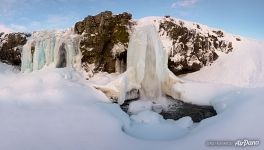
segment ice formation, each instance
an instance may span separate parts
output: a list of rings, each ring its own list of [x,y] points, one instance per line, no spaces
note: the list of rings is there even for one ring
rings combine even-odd
[[[112,99],[116,99],[119,103],[123,103],[127,98],[128,95],[126,93],[137,88],[140,92],[140,97],[144,99],[150,99],[155,101],[164,95],[170,96],[176,99],[182,99],[182,94],[183,92],[181,87],[183,82],[172,73],[168,68],[168,55],[161,42],[158,34],[155,27],[152,25],[147,25],[145,26],[138,26],[135,30],[130,40],[128,48],[127,61],[127,71],[118,79],[110,83],[105,86],[96,86],[96,88],[102,91],[109,97]]]
[[[38,70],[44,67],[55,67],[59,68],[66,67],[79,67],[81,63],[81,54],[79,50],[79,36],[73,33],[72,29],[64,31],[47,31],[35,32],[32,36],[23,47],[22,56],[22,64],[21,69],[23,72],[27,71]]]

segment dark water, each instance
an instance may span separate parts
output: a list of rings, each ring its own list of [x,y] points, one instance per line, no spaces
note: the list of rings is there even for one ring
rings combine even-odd
[[[173,99],[169,97],[168,96],[169,105],[167,110],[162,110],[160,113],[160,115],[162,115],[164,119],[170,119],[177,120],[183,117],[189,116],[192,118],[193,122],[199,122],[204,119],[214,116],[218,115],[217,114],[215,110],[212,106],[202,106],[189,103],[181,102],[183,101]],[[124,104],[120,105],[121,109],[127,113],[129,114],[128,110],[130,102],[137,101],[135,100],[126,100]]]

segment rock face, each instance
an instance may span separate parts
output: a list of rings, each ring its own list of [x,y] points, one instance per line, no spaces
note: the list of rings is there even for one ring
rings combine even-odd
[[[74,32],[81,35],[80,48],[83,56],[82,59],[82,66],[86,71],[91,73],[91,75],[96,72],[102,71],[110,73],[117,72],[124,72],[126,69],[127,51],[129,39],[132,32],[132,28],[136,26],[136,22],[132,22],[132,15],[126,12],[118,15],[113,15],[111,11],[106,11],[94,16],[88,16],[81,21],[76,23],[74,27]],[[209,65],[218,58],[217,52],[229,53],[233,50],[232,42],[227,40],[225,33],[219,30],[208,29],[201,25],[192,23],[190,27],[190,22],[182,21],[167,16],[165,17],[160,17],[152,20],[158,30],[161,37],[167,39],[169,42],[169,47],[165,46],[167,51],[169,52],[168,65],[169,69],[176,75],[193,72],[197,71],[203,67]],[[0,61],[13,65],[19,66],[21,63],[21,54],[22,46],[27,42],[27,38],[31,34],[19,33],[12,33],[8,34],[0,33]],[[61,64],[60,68],[66,65],[65,64]],[[236,38],[237,42],[242,39]],[[62,56],[67,56],[62,52]],[[167,42],[162,41],[164,45]]]
[[[210,65],[214,61],[218,58],[216,51],[227,53],[231,52],[233,48],[231,42],[224,40],[224,33],[221,31],[207,31],[197,24],[193,24],[191,27],[187,27],[191,25],[185,25],[185,23],[181,21],[177,21],[171,18],[165,18],[162,20],[160,20],[159,29],[161,36],[166,36],[172,40],[172,46],[170,50],[168,62],[169,69],[176,75],[193,72],[200,70],[204,66]]]
[[[0,33],[0,61],[4,62],[5,63],[13,65],[18,66],[21,64],[21,57],[22,47],[27,41],[27,37],[31,36],[29,35],[31,34],[23,33],[10,33],[8,34]]]
[[[122,71],[126,65],[126,52],[129,40],[129,34],[132,23],[131,21],[132,15],[127,13],[123,13],[118,15],[113,15],[111,11],[106,11],[94,16],[90,16],[86,17],[83,21],[77,22],[75,25],[75,32],[83,36],[80,43],[80,49],[83,55],[82,60],[82,65],[85,70],[94,72],[103,71],[111,73],[118,71]]]
[[[136,22],[132,22],[132,15],[127,13],[117,15],[113,15],[111,11],[106,11],[94,16],[88,16],[82,21],[75,23],[75,33],[82,35],[82,38],[80,44],[80,48],[83,56],[82,63],[83,68],[87,71],[95,72],[104,71],[109,73],[125,71],[127,53],[126,55],[129,39],[129,37],[132,32],[132,28],[136,26]],[[218,58],[217,52],[230,53],[233,49],[232,42],[226,40],[225,35],[222,31],[205,28],[204,26],[192,23],[192,25],[188,22],[187,22],[168,17],[162,17],[152,20],[158,30],[161,37],[169,39],[170,47],[165,47],[169,53],[168,64],[169,69],[176,75],[178,75],[198,71],[203,67],[209,65]]]

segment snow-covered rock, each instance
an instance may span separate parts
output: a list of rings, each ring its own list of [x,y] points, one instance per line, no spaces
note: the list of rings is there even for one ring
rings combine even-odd
[[[232,42],[237,38],[232,36],[220,30],[207,27],[207,26],[174,18],[170,17],[147,17],[141,19],[137,21],[138,26],[149,24],[155,25],[157,31],[158,31],[165,49],[168,53],[168,66],[171,71],[176,75],[193,72],[200,70],[202,67],[207,66],[214,62],[218,58],[218,54],[232,52],[233,48]]]
[[[231,85],[239,87],[264,87],[264,60],[263,62],[264,54],[264,43],[256,40],[242,38],[240,39],[244,42],[236,41],[233,42],[234,46],[234,51],[228,55],[224,54],[210,66],[205,67],[201,69],[201,71],[189,74],[183,78],[190,80],[195,80],[201,82],[207,82],[221,84]]]
[[[233,49],[233,41],[242,40],[238,37],[232,36],[218,29],[209,28],[207,26],[170,17],[148,17],[137,20],[132,20],[132,16],[130,14],[126,13],[115,15],[108,11],[106,11],[94,16],[88,16],[82,21],[75,24],[75,32],[82,36],[81,44],[80,48],[83,55],[82,61],[83,67],[85,70],[93,72],[104,71],[109,73],[118,72],[124,72],[126,69],[126,64],[128,44],[129,39],[137,26],[154,25],[160,36],[165,49],[168,53],[168,65],[170,70],[176,75],[198,71],[203,67],[211,64],[222,54],[231,52]],[[93,67],[88,67],[92,65]]]
[[[231,52],[234,48],[233,43],[235,41],[239,41],[243,42],[240,37],[230,35],[220,30],[211,28],[206,26],[166,16],[167,17],[148,17],[137,20],[133,20],[131,14],[125,13],[114,15],[110,11],[106,11],[94,16],[89,16],[78,22],[74,26],[74,32],[81,36],[79,48],[82,54],[81,63],[83,69],[86,70],[88,78],[98,72],[104,71],[110,73],[126,71],[127,61],[127,52],[129,39],[133,33],[135,28],[142,25],[154,25],[159,33],[163,45],[168,54],[168,68],[176,75],[197,71],[205,66],[212,64],[222,54]],[[22,46],[26,43],[26,39],[25,35],[19,43],[13,41],[15,33],[11,33],[10,36],[5,36],[1,34],[0,47],[2,52],[0,55],[0,60],[16,65],[20,65],[21,52]],[[46,36],[45,40],[55,41],[53,36]],[[44,40],[40,32],[35,32],[34,35]],[[49,31],[50,33],[55,35],[57,31]],[[61,53],[63,60],[66,55]],[[32,49],[30,47],[30,41],[28,44],[28,49]],[[44,61],[38,68],[42,68]],[[14,39],[21,39],[20,36]],[[11,40],[10,40],[6,37],[11,37]],[[56,63],[52,66],[56,67]],[[26,66],[22,66],[23,69]]]
[[[0,61],[4,62],[5,63],[17,66],[20,66],[21,64],[21,58],[22,46],[27,42],[27,38],[31,35],[27,33],[10,33],[4,34],[6,33],[0,33]]]

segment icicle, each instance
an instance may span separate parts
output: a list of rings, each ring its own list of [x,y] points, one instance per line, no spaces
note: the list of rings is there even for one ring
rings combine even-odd
[[[32,71],[33,67],[33,62],[32,47],[32,40],[29,40],[23,47],[22,56],[22,60],[21,60],[22,62],[21,67],[23,71]]]
[[[81,55],[79,48],[79,36],[74,34],[72,30],[67,30],[65,31],[49,31],[35,32],[23,48],[22,57],[22,65],[21,70],[24,71],[29,71],[42,69],[44,66],[51,67],[77,67],[81,66]],[[33,49],[34,51],[31,50]]]

